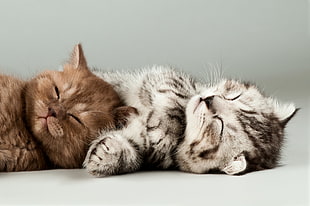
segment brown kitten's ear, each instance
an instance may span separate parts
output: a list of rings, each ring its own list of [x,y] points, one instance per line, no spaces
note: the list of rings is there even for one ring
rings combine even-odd
[[[68,63],[75,69],[88,69],[87,66],[86,58],[85,58],[83,50],[81,44],[76,44],[71,55],[71,57]]]
[[[240,154],[232,159],[222,171],[229,175],[233,175],[238,174],[244,171],[246,171],[245,170],[247,166],[247,162],[244,155],[242,154]]]

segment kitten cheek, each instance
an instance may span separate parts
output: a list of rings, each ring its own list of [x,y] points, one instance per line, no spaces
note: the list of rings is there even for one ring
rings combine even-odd
[[[42,131],[43,129],[47,127],[46,120],[44,119],[38,119],[38,121],[37,119],[33,125],[33,129],[34,133],[38,134],[43,132]]]

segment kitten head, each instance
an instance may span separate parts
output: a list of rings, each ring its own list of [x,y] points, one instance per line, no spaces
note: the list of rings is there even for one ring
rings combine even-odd
[[[52,160],[57,164],[68,168],[73,167],[80,167],[84,157],[84,151],[91,140],[101,129],[113,128],[115,126],[114,111],[120,104],[120,100],[118,95],[109,84],[97,77],[89,71],[81,46],[77,45],[74,49],[70,61],[65,65],[63,71],[46,71],[37,76],[29,82],[26,91],[26,112],[29,125],[34,135],[42,144]]]
[[[211,170],[219,170],[229,174],[238,174],[250,171],[276,167],[278,161],[283,140],[285,124],[293,117],[297,110],[293,104],[280,105],[277,101],[269,97],[265,97],[255,86],[247,83],[242,83],[232,80],[224,80],[215,86],[208,89],[201,94],[193,97],[189,102],[186,109],[187,125],[185,139],[179,148],[177,159],[179,160],[182,170],[198,173],[205,173]]]

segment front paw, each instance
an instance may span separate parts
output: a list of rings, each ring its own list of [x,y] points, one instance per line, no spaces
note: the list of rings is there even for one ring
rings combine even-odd
[[[98,177],[109,176],[118,173],[120,169],[120,165],[119,163],[122,153],[121,147],[120,143],[116,140],[111,138],[112,137],[103,137],[93,142],[88,152],[84,162],[83,164],[87,171],[92,175]]]

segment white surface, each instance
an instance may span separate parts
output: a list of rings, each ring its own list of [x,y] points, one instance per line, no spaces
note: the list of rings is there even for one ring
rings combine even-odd
[[[12,173],[0,173],[0,205],[96,205],[211,205],[306,206],[310,205],[309,194],[310,90],[310,36],[310,21],[309,17],[310,1],[304,0],[194,0],[190,1],[174,0],[156,0],[152,1],[136,0],[100,0],[65,0],[42,1],[38,0],[0,0],[0,72],[26,77],[46,68],[55,69],[66,59],[74,44],[81,42],[90,65],[102,68],[129,69],[155,64],[172,64],[204,79],[208,79],[207,63],[223,65],[224,75],[254,81],[269,94],[273,95],[284,101],[292,101],[302,108],[295,118],[287,125],[287,139],[283,153],[283,166],[275,169],[252,173],[242,176],[208,175],[196,175],[170,171],[144,172],[99,179],[88,176],[84,170],[66,170]]]
[[[0,180],[1,182],[1,205],[11,204],[28,205],[100,205],[214,205],[251,205],[255,206],[270,205],[293,206],[306,206],[308,201],[307,196],[309,191],[307,187],[306,179],[307,175],[305,166],[287,166],[271,170],[248,174],[244,176],[208,175],[198,175],[167,171],[153,172],[142,172],[106,178],[91,178],[86,174],[84,170],[66,170],[33,172],[29,173],[1,174]]]

